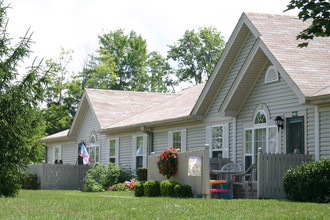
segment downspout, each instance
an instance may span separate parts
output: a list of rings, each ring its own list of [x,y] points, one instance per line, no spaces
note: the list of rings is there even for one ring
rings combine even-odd
[[[237,154],[236,149],[236,127],[237,129],[236,121],[236,117],[234,117],[233,120],[233,163],[236,163],[237,161],[237,157],[236,152]]]
[[[315,160],[318,161],[320,160],[320,142],[319,137],[320,139],[320,135],[319,131],[320,133],[319,126],[320,128],[319,121],[319,109],[318,105],[315,105],[315,110],[314,114],[315,120],[315,128],[314,126],[315,132],[314,131],[315,135]]]

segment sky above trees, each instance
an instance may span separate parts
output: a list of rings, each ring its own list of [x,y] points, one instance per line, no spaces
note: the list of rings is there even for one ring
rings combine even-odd
[[[132,29],[146,39],[150,50],[157,51],[164,56],[169,49],[168,45],[172,45],[188,30],[197,29],[203,26],[215,26],[227,40],[234,28],[242,12],[255,12],[294,15],[299,13],[294,10],[283,13],[290,0],[242,0],[230,1],[208,0],[199,1],[193,0],[171,0],[161,1],[143,0],[139,1],[129,0],[116,1],[112,0],[28,0],[5,0],[4,4],[10,4],[12,9],[8,10],[9,23],[8,31],[15,40],[24,34],[30,26],[33,33],[33,40],[35,44],[31,46],[34,53],[31,57],[31,61],[35,56],[46,59],[57,58],[61,51],[61,47],[74,50],[73,59],[67,68],[73,71],[80,71],[88,54],[92,53],[98,46],[98,36],[121,27],[127,35]]]

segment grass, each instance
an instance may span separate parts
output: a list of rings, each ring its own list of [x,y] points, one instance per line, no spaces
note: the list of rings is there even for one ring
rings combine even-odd
[[[75,191],[32,191],[22,190],[18,196],[13,198],[0,198],[0,219],[221,219],[326,219],[330,219],[330,204],[304,203],[300,203],[281,200],[219,200],[197,199],[154,198],[137,198],[130,192],[117,192],[87,193]]]

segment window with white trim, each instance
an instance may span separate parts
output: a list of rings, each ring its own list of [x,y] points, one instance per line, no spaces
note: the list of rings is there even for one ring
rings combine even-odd
[[[114,163],[115,165],[116,161],[116,141],[115,139],[111,139],[110,141],[109,154],[109,161],[110,163]]]
[[[172,147],[177,149],[181,149],[181,140],[182,142],[181,135],[181,131],[177,131],[173,132],[173,138]]]
[[[143,149],[144,143],[143,136],[137,136],[136,139],[136,168],[143,167]]]
[[[225,124],[216,125],[208,126],[206,128],[206,141],[208,145],[209,143],[210,149],[210,158],[216,158],[220,156],[218,155],[222,155],[223,158],[229,158],[229,124],[227,123]]]
[[[271,153],[277,153],[278,143],[278,134],[276,125],[271,124],[268,118],[267,114],[264,110],[260,110],[255,114],[253,126],[244,130],[244,137],[245,169],[249,168],[253,163],[257,162],[258,149],[261,148],[262,152]]]
[[[223,126],[221,125],[217,125],[219,126],[212,126],[212,146],[211,144],[212,150],[212,158],[216,158],[221,154],[222,156],[222,152],[224,143],[223,132]]]
[[[186,129],[182,129],[180,130],[169,131],[168,134],[168,147],[172,147],[178,149],[182,152],[186,151]]]
[[[54,163],[59,163],[60,161],[61,159],[62,161],[61,152],[61,145],[56,145],[58,146],[53,146],[53,159]]]
[[[94,132],[92,132],[90,138],[90,145],[85,147],[89,155],[92,162],[93,163],[99,163],[100,161],[100,148],[96,141],[97,141],[96,137],[96,133]]]

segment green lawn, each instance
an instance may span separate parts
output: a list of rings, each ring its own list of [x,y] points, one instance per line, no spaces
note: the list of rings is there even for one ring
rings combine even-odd
[[[221,219],[326,219],[330,219],[330,204],[300,203],[278,200],[231,200],[187,199],[163,198],[137,198],[130,192],[115,192],[93,193],[87,193],[75,191],[32,191],[22,190],[18,196],[14,198],[0,198],[0,219]]]

